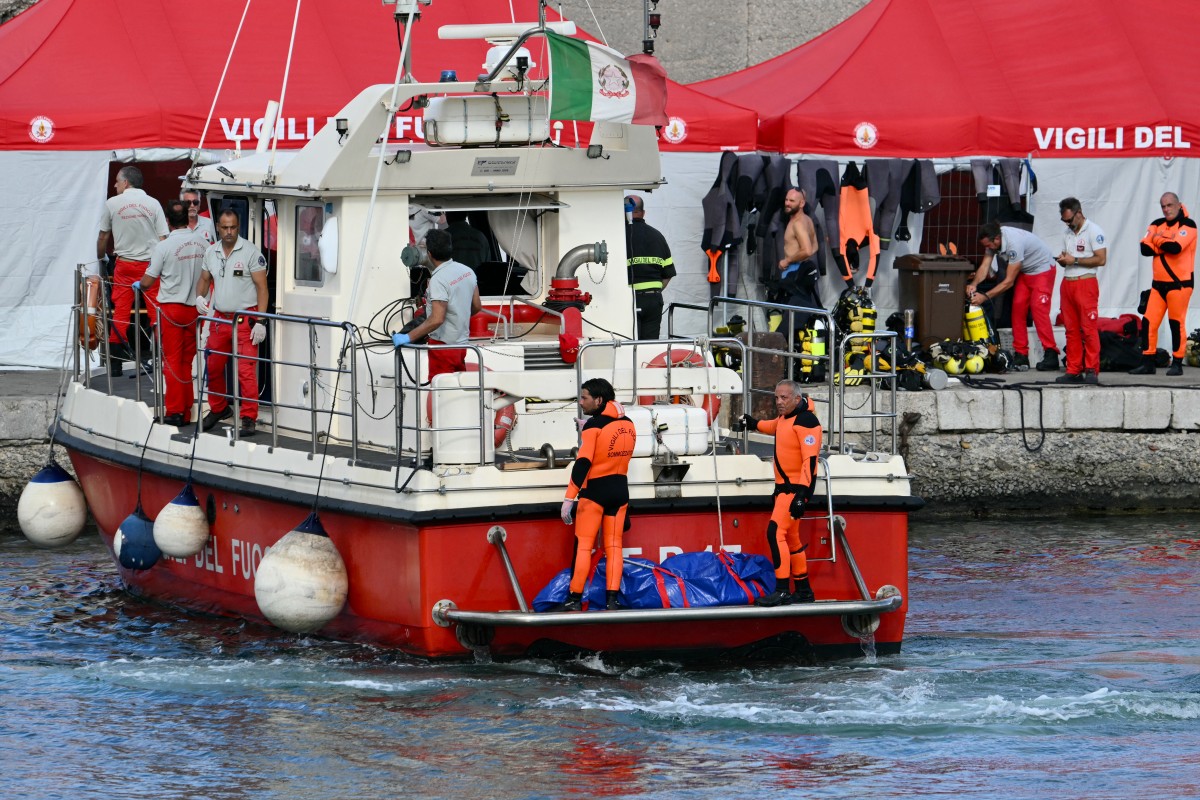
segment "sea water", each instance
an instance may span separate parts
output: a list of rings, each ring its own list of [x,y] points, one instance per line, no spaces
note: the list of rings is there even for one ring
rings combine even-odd
[[[912,525],[910,603],[906,640],[901,654],[821,664],[690,669],[668,662],[615,666],[599,656],[566,662],[432,664],[376,648],[328,642],[146,604],[121,593],[112,564],[94,533],[62,551],[36,551],[17,535],[0,534],[0,797],[41,799],[196,798],[550,798],[595,797],[740,798],[974,797],[1083,799],[1190,798],[1200,796],[1200,610],[1197,598],[1200,522],[1183,517],[1115,517],[1065,521],[932,523],[916,517]]]

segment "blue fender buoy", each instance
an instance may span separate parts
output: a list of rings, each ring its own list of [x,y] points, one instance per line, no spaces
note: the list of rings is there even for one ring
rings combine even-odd
[[[348,593],[348,576],[344,561],[314,512],[294,529],[286,534],[267,551],[257,569],[254,584],[255,598],[262,613],[273,625],[296,634],[316,632],[339,614],[345,604]]]
[[[154,566],[161,557],[161,552],[154,539],[153,530],[153,523],[145,514],[139,504],[133,513],[128,516],[120,525],[114,537],[114,549],[121,566],[132,570],[145,570]]]
[[[20,495],[17,512],[19,525],[26,538],[37,547],[50,548],[64,546],[76,540],[84,528],[87,518],[86,501],[82,491],[71,475],[55,462],[51,462],[30,479]]]
[[[193,556],[203,549],[209,538],[209,527],[207,518],[197,499],[190,481],[183,488],[178,495],[159,512],[153,524],[153,540],[165,555],[181,558]]]

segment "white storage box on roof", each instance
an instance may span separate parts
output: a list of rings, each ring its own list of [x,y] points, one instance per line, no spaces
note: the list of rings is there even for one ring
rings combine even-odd
[[[518,144],[543,141],[549,138],[549,124],[547,104],[545,96],[516,96],[494,97],[490,95],[432,97],[424,115],[424,131],[427,144],[446,146],[508,144]]]

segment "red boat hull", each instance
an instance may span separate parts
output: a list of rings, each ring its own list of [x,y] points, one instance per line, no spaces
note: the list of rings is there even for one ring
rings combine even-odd
[[[507,533],[506,545],[527,602],[571,561],[574,535],[555,517],[440,522],[415,525],[376,517],[321,511],[321,521],[348,567],[349,596],[343,612],[319,631],[324,637],[380,644],[430,658],[466,658],[472,651],[459,642],[454,628],[436,625],[432,612],[437,602],[450,599],[458,608],[482,611],[512,610],[519,607],[500,553],[487,539],[488,530],[500,523]],[[254,597],[254,572],[265,551],[306,517],[308,508],[198,484],[194,486],[202,507],[215,509],[208,546],[198,555],[186,559],[164,558],[147,571],[120,570],[121,578],[134,593],[188,609],[266,622]],[[844,630],[838,616],[817,617],[769,617],[748,620],[541,627],[496,627],[489,647],[494,656],[506,658],[571,651],[713,653],[779,646],[812,650],[817,655],[850,655],[861,652],[861,641]],[[719,532],[713,510],[673,510],[665,500],[662,512],[637,509],[624,543],[627,553],[657,562],[674,553],[719,548],[764,553],[769,508],[724,510]],[[890,583],[906,600],[899,610],[882,615],[874,638],[877,652],[896,652],[902,642],[907,604],[907,513],[904,509],[838,509],[847,521],[847,535],[854,558],[870,592]],[[71,458],[106,545],[112,550],[114,533],[137,504],[137,471],[72,450]],[[809,548],[811,582],[818,599],[861,599],[844,553],[831,563],[829,538],[824,521],[811,520],[801,527]],[[141,506],[151,518],[180,491],[180,482],[144,471],[141,482]]]

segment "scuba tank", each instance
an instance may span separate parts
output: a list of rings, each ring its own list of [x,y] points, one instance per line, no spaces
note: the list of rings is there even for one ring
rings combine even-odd
[[[801,333],[802,351],[807,357],[800,358],[802,380],[809,381],[822,381],[824,376],[823,358],[827,353],[827,348],[825,324],[823,319],[815,318],[811,327]]]
[[[987,322],[986,315],[981,307],[973,305],[968,305],[963,319],[963,339],[968,342],[983,341],[989,341],[991,337],[990,327]]]

